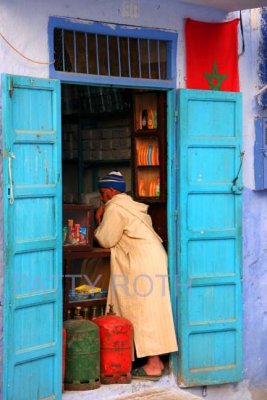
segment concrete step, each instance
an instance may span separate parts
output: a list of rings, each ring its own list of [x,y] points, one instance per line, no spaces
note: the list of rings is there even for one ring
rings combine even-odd
[[[145,399],[154,400],[195,400],[204,399],[196,395],[184,391],[177,386],[173,375],[164,375],[159,381],[155,382],[143,380],[134,380],[129,384],[124,384],[102,385],[99,389],[88,391],[64,391],[62,398],[64,400],[115,400],[138,399],[147,400]]]
[[[198,387],[187,389],[181,389],[176,385],[176,381],[172,375],[164,375],[158,382],[134,380],[129,384],[102,385],[99,389],[88,391],[64,391],[62,398],[64,400],[155,400],[174,400],[178,399],[185,400],[205,400],[202,396],[202,387]],[[249,387],[249,381],[243,381],[238,383],[207,386],[207,400],[267,400],[267,387]]]
[[[184,392],[183,390],[176,387],[172,387],[174,388],[155,388],[146,390],[141,392],[137,392],[130,395],[116,397],[116,400],[200,400],[201,398],[192,394]]]

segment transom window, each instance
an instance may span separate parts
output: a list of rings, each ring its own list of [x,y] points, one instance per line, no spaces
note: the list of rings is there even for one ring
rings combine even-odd
[[[162,40],[139,39],[127,37],[104,35],[60,29],[54,29],[54,41],[55,69],[59,71],[109,76],[152,79],[167,79],[167,71],[166,67],[167,59],[167,42]]]
[[[177,38],[177,34],[169,32],[165,32],[154,30],[116,27],[114,29],[107,25],[103,24],[78,24],[58,18],[51,18],[49,23],[50,43],[50,53],[54,60],[54,64],[51,65],[50,72],[50,76],[59,78],[64,76],[64,80],[68,80],[68,76],[82,80],[86,79],[86,76],[108,78],[112,79],[123,78],[127,80],[150,80],[155,82],[167,82],[174,81],[175,76],[174,71]]]

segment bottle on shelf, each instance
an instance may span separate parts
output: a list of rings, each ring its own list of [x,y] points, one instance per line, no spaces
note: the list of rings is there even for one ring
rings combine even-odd
[[[152,109],[150,109],[152,108],[148,109],[148,113],[147,126],[148,129],[153,129],[154,127],[154,117]]]
[[[94,306],[92,308],[92,313],[91,320],[93,320],[97,318],[97,308],[98,307]]]
[[[83,317],[85,320],[89,320],[89,308],[88,307],[84,307],[83,312]]]
[[[83,319],[82,315],[81,314],[81,308],[82,307],[78,306],[75,308],[74,315],[74,319],[77,320]]]
[[[160,196],[160,179],[159,177],[156,181],[155,196],[158,197]]]
[[[157,129],[157,112],[158,111],[154,110],[153,117],[153,125],[154,129]]]
[[[77,243],[79,243],[80,239],[80,224],[75,224],[74,227],[74,238]]]
[[[142,129],[147,129],[148,125],[148,113],[147,109],[144,109],[142,112]]]
[[[73,230],[73,226],[74,222],[72,219],[68,219],[67,234],[66,241],[68,244],[72,244],[74,240]]]
[[[63,228],[63,239],[62,237],[63,244],[65,244],[67,240],[68,229],[65,225]]]

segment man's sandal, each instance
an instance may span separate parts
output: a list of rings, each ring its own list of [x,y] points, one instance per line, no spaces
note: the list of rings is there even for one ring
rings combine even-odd
[[[147,374],[143,367],[138,367],[140,368],[134,368],[136,369],[132,370],[132,377],[133,379],[146,380],[157,381],[162,377],[162,373],[157,375],[151,375]]]

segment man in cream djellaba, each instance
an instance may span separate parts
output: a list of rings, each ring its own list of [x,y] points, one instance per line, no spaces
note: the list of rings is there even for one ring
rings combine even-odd
[[[177,344],[173,320],[170,298],[167,264],[167,255],[161,239],[153,229],[151,219],[147,212],[149,207],[142,203],[134,201],[131,196],[125,194],[126,186],[124,178],[119,171],[112,171],[98,182],[98,187],[103,205],[99,207],[96,213],[96,220],[99,225],[95,231],[95,236],[102,247],[111,249],[111,273],[107,304],[112,303],[117,314],[131,321],[134,331],[134,345],[137,358],[147,357],[146,364],[132,371],[132,377],[138,379],[158,380],[162,376],[163,364],[160,355],[177,351]]]

